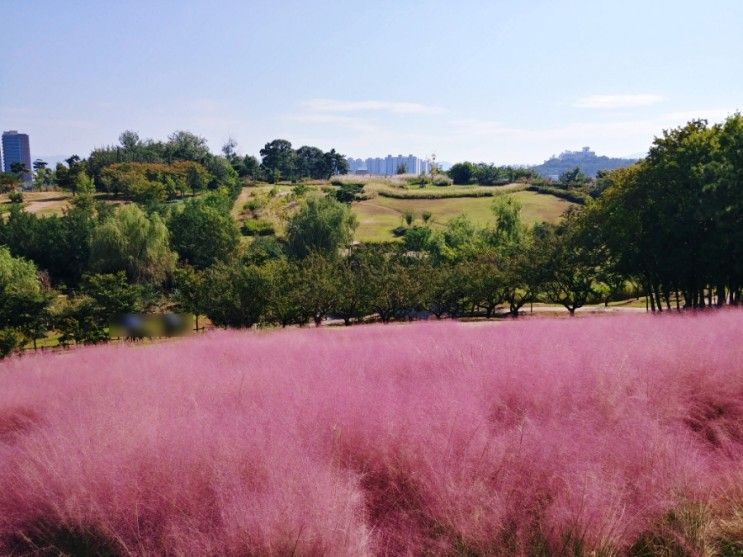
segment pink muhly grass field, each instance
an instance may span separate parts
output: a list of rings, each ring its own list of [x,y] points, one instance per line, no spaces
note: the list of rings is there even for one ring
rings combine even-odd
[[[467,325],[454,322],[267,332],[224,331],[155,345],[90,347],[59,354],[19,357],[0,364],[0,554],[137,554],[230,555],[263,554],[385,555],[392,554],[625,554],[650,533],[673,527],[668,514],[695,507],[707,517],[724,502],[743,503],[743,312],[730,310],[691,315],[599,317]],[[725,525],[743,534],[743,525]]]

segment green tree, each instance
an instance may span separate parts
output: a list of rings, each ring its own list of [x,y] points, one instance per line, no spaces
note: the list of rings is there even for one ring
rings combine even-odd
[[[19,162],[13,162],[10,166],[11,173],[16,176],[19,181],[27,179],[30,175],[30,170],[26,167],[25,163]]]
[[[79,291],[84,295],[91,298],[95,303],[95,316],[102,327],[115,322],[124,315],[130,313],[138,313],[143,311],[143,291],[141,286],[130,282],[125,272],[121,271],[114,273],[84,275]]]
[[[227,261],[236,253],[239,243],[239,230],[231,215],[227,212],[206,202],[198,201],[191,201],[184,204],[182,210],[174,212],[168,223],[172,248],[177,252],[181,260],[187,262],[197,268],[203,269],[211,265],[216,261]]]
[[[206,139],[187,131],[177,131],[168,136],[168,140],[164,146],[165,156],[167,161],[182,160],[193,161],[202,163],[206,161],[210,154]]]
[[[32,340],[35,347],[37,338],[44,336],[49,324],[48,308],[51,300],[42,290],[38,277],[36,266],[30,261],[12,256],[6,247],[0,246],[0,338],[0,358],[6,356],[28,340]]]
[[[137,205],[124,205],[112,217],[93,229],[91,244],[91,268],[95,271],[103,273],[115,273],[119,271],[125,271],[129,279],[135,282],[151,282],[157,284],[163,283],[173,272],[177,256],[170,250],[168,229],[158,214],[146,215]]]
[[[545,239],[549,262],[543,287],[549,301],[563,305],[572,316],[577,309],[585,305],[594,291],[594,286],[600,278],[601,266],[601,257],[586,241],[578,214],[569,212],[566,219],[550,234]]]
[[[336,262],[336,297],[332,311],[334,315],[343,319],[345,325],[350,326],[353,320],[360,321],[372,312],[372,302],[368,285],[368,270],[362,260],[355,251],[348,257],[338,258]]]
[[[282,257],[268,260],[263,267],[267,273],[270,282],[267,313],[266,320],[273,323],[277,323],[284,327],[291,324],[305,324],[308,319],[308,312],[303,301],[303,282],[304,278],[298,264]]]
[[[262,159],[261,165],[267,174],[274,182],[283,179],[294,180],[296,175],[296,154],[289,141],[281,139],[276,139],[266,144],[260,151]]]
[[[10,173],[0,172],[0,194],[4,193],[8,193],[18,188],[20,184],[20,182],[16,176]]]
[[[174,276],[174,297],[176,304],[177,311],[187,313],[194,316],[196,330],[199,331],[199,317],[207,313],[207,307],[204,277],[203,273],[189,266],[176,268]]]
[[[448,173],[456,185],[466,185],[472,183],[476,176],[476,166],[469,162],[463,162],[461,163],[456,163],[449,169]]]
[[[331,151],[324,153],[323,157],[324,161],[324,173],[320,178],[330,179],[333,175],[348,174],[348,163],[345,157],[341,154],[335,151],[335,149],[331,149]]]
[[[324,253],[312,251],[299,264],[299,273],[300,277],[299,286],[301,303],[305,313],[314,321],[315,325],[319,326],[336,305],[338,294],[337,268],[335,262],[335,258]]]
[[[220,261],[205,271],[204,275],[206,316],[216,325],[222,327],[251,327],[265,318],[268,312],[270,299],[270,277],[266,270],[252,265],[247,266],[221,263]]]
[[[323,151],[317,147],[307,146],[303,146],[295,151],[295,161],[296,175],[299,179],[307,177],[315,179],[327,178],[328,171],[325,166],[326,162]]]
[[[583,173],[579,166],[577,166],[570,170],[566,170],[565,172],[561,173],[558,179],[559,184],[568,189],[573,188],[577,188],[585,186],[590,180],[588,176]]]
[[[314,251],[327,255],[335,255],[339,249],[347,247],[353,238],[353,232],[358,224],[348,206],[329,197],[307,199],[296,214],[290,218],[287,224],[287,253],[292,257],[299,259],[306,257]]]
[[[410,318],[415,311],[423,308],[425,297],[423,270],[423,266],[418,259],[408,257],[397,251],[391,251],[384,248],[372,248],[368,247],[359,252],[360,264],[364,266],[370,306],[379,316],[382,321],[386,323],[393,319]]]

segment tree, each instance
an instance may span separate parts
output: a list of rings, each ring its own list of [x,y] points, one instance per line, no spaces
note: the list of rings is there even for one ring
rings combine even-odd
[[[308,313],[302,299],[303,293],[303,277],[298,264],[282,257],[268,260],[263,267],[268,272],[268,279],[270,283],[268,305],[266,320],[270,322],[277,323],[284,327],[291,324],[306,324],[308,317]]]
[[[199,316],[207,313],[204,278],[203,273],[189,266],[184,266],[176,269],[174,275],[174,286],[175,284],[174,296],[177,310],[183,312],[188,313],[193,315],[195,319],[195,325],[197,332],[199,329]]]
[[[10,173],[0,172],[0,194],[10,192],[14,190],[20,186],[20,182],[16,176]]]
[[[287,253],[298,260],[307,257],[313,250],[326,255],[335,255],[339,249],[347,247],[352,239],[357,222],[347,205],[340,203],[329,197],[311,198],[306,200],[298,212],[290,218],[287,224]]]
[[[301,304],[305,312],[314,322],[318,327],[335,306],[338,294],[338,289],[335,257],[328,254],[312,251],[299,264],[299,271],[300,277],[299,288]]]
[[[518,241],[509,243],[499,248],[499,265],[502,275],[503,287],[502,291],[503,299],[509,306],[509,312],[513,317],[517,317],[521,308],[526,304],[533,302],[545,282],[546,272],[549,268],[549,254],[545,247],[545,234],[542,227],[538,226],[519,238]]]
[[[261,165],[273,182],[283,179],[295,180],[296,155],[289,140],[277,139],[266,144],[260,151],[262,159]]]
[[[239,245],[239,231],[233,218],[228,212],[202,201],[191,201],[184,204],[182,210],[173,213],[168,223],[172,248],[177,252],[181,259],[199,269],[203,269],[218,261],[226,261],[233,257]]]
[[[359,321],[372,312],[371,298],[368,286],[368,270],[363,263],[363,258],[358,257],[357,252],[353,252],[349,257],[338,258],[336,262],[336,299],[332,310],[333,314],[343,319],[345,325],[350,326],[353,320]]]
[[[462,185],[470,184],[476,176],[476,169],[475,165],[469,162],[455,163],[448,171],[449,176],[451,177],[455,184]]]
[[[143,292],[141,286],[130,282],[125,272],[120,271],[115,273],[101,274],[90,274],[83,277],[80,289],[82,294],[91,298],[96,303],[95,314],[101,326],[109,325],[115,322],[125,314],[142,312],[143,308]]]
[[[296,150],[295,156],[296,164],[296,173],[298,178],[308,177],[315,179],[320,179],[328,177],[328,171],[325,167],[326,162],[323,151],[316,147],[308,146],[303,146]]]
[[[583,173],[579,166],[577,166],[571,170],[567,170],[559,175],[558,182],[567,189],[581,187],[587,184],[590,180],[588,176]]]
[[[345,156],[335,151],[335,149],[331,149],[331,151],[324,153],[323,157],[324,161],[324,174],[321,178],[330,179],[333,175],[348,174],[348,163]]]
[[[215,325],[222,327],[235,327],[240,328],[251,327],[264,319],[268,312],[270,297],[270,278],[266,270],[253,265],[237,265],[218,262],[204,272],[205,295],[204,300],[206,314]]]
[[[30,171],[23,162],[13,162],[10,166],[11,173],[16,176],[18,180],[23,181],[30,177]]]
[[[48,307],[52,299],[42,291],[35,264],[24,259],[13,257],[5,246],[0,247],[0,358],[7,355],[28,340],[32,340],[36,347],[36,339],[43,337],[49,325]]]
[[[471,307],[472,312],[477,308],[485,309],[486,318],[491,318],[497,306],[503,302],[504,279],[503,274],[499,266],[499,262],[494,250],[489,250],[480,254],[475,258],[462,264],[459,278],[464,284],[464,297]]]
[[[424,301],[424,307],[439,319],[448,314],[453,317],[461,315],[467,294],[467,289],[462,279],[464,263],[441,262],[435,265],[425,264],[421,267],[420,277],[423,283]]]
[[[170,250],[168,229],[158,214],[146,215],[137,205],[124,205],[112,217],[93,229],[91,245],[91,268],[95,271],[105,273],[114,273],[120,271],[125,271],[129,279],[135,282],[150,282],[161,285],[172,273],[178,256]]]
[[[47,167],[48,166],[46,162],[40,159],[36,159],[33,163],[34,175],[34,188],[39,191],[47,189],[53,185],[54,181],[54,176],[52,170]]]
[[[260,164],[254,156],[250,155],[246,155],[242,158],[240,166],[237,167],[237,170],[240,177],[246,177],[255,179],[259,178],[260,174]]]
[[[177,131],[168,136],[168,140],[164,146],[166,161],[171,162],[177,160],[182,160],[193,161],[203,163],[207,160],[210,154],[206,139],[187,131]]]
[[[549,301],[563,305],[572,316],[576,310],[586,304],[589,298],[594,292],[594,284],[598,281],[600,274],[600,258],[597,252],[593,250],[582,234],[581,224],[577,213],[568,213],[565,220],[550,234],[545,238],[549,264],[546,273],[544,284],[544,289]]]
[[[518,243],[526,231],[521,219],[521,205],[511,197],[507,197],[497,199],[493,202],[492,209],[496,220],[492,242],[496,245],[503,246],[512,243]]]
[[[253,239],[243,252],[242,259],[246,264],[262,265],[266,262],[284,258],[286,255],[283,244],[278,241],[274,236],[258,236]]]
[[[368,247],[358,253],[360,264],[364,266],[366,277],[366,287],[369,293],[369,303],[372,309],[376,311],[382,321],[386,323],[393,319],[411,317],[413,312],[424,307],[424,282],[422,274],[423,267],[418,259],[408,257],[396,251],[389,251],[384,248],[372,248]]]

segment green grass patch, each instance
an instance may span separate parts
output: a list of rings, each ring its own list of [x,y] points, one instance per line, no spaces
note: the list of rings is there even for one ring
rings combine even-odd
[[[412,211],[418,224],[424,210],[432,213],[431,224],[435,227],[441,227],[450,219],[464,213],[475,223],[481,226],[489,225],[494,222],[492,210],[493,197],[465,197],[400,199],[380,196],[374,199],[352,204],[352,210],[360,223],[354,238],[363,242],[380,242],[394,240],[393,229],[401,225],[405,211]],[[528,224],[539,222],[557,222],[565,210],[573,204],[553,196],[542,195],[528,191],[503,192],[512,197],[522,206],[521,212],[523,221]]]

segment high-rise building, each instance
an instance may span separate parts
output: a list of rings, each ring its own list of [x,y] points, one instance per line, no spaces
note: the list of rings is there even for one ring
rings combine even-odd
[[[32,175],[31,171],[32,167],[29,140],[29,135],[20,133],[16,130],[3,131],[2,138],[3,164],[4,172],[11,172],[14,163],[20,163],[24,164],[27,171],[22,178],[24,182],[32,182]]]
[[[430,172],[430,164],[425,160],[419,158],[411,154],[407,156],[399,155],[395,156],[391,155],[384,157],[368,158],[364,160],[349,158],[347,160],[349,167],[349,173],[354,173],[387,176],[394,176],[400,168],[404,168],[406,174],[417,174]]]

